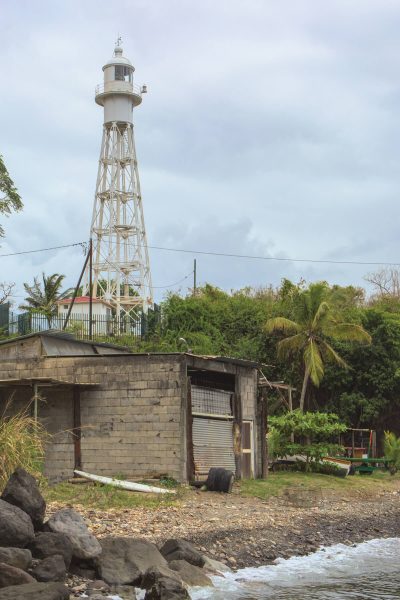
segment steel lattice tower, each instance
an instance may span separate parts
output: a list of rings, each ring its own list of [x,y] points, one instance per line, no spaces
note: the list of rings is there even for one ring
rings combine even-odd
[[[145,313],[153,304],[153,293],[136,153],[134,139],[132,114],[134,108],[142,103],[142,94],[146,92],[146,85],[140,88],[133,83],[134,68],[130,61],[124,57],[119,38],[112,59],[103,67],[104,75],[104,83],[96,87],[95,98],[96,103],[104,107],[104,123],[91,228],[93,267],[92,297],[106,300],[113,305],[117,317],[137,316],[142,309]],[[89,294],[89,274],[87,270],[83,294]]]

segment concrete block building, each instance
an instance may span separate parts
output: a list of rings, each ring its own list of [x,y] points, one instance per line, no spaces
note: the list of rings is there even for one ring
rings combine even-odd
[[[134,354],[121,347],[94,342],[78,341],[68,334],[50,331],[33,334],[0,342],[0,410],[14,412],[27,407],[44,425],[51,435],[45,454],[45,474],[53,482],[73,477],[74,467],[96,474],[111,476],[122,473],[126,478],[172,477],[182,483],[206,479],[210,466],[222,466],[233,470],[237,478],[262,476],[262,440],[265,430],[258,401],[258,365],[250,361],[220,357],[207,357],[184,353]]]

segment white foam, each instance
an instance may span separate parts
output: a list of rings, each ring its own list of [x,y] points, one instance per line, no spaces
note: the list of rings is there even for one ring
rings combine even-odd
[[[357,577],[365,574],[372,575],[381,573],[383,568],[390,569],[394,572],[400,570],[400,538],[395,538],[373,540],[354,546],[349,546],[342,544],[320,549],[312,554],[288,559],[276,559],[275,564],[256,568],[246,568],[233,573],[226,573],[224,577],[212,576],[215,589],[191,590],[191,596],[193,600],[219,599],[225,597],[239,597],[244,590],[259,589],[263,586],[273,589],[304,586],[327,582],[333,582],[343,579]]]

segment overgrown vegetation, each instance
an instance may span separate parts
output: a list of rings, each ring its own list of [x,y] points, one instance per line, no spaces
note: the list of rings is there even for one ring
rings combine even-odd
[[[28,409],[18,412],[11,416],[7,416],[7,406],[0,418],[0,489],[2,489],[10,476],[16,468],[20,466],[34,474],[38,474],[41,472],[44,455],[44,446],[49,436],[39,422],[29,415]]]
[[[384,441],[384,456],[394,462],[396,468],[400,470],[400,437],[396,437],[394,433],[386,431]]]
[[[338,443],[338,436],[346,430],[346,425],[340,422],[337,415],[318,412],[309,412],[303,413],[300,409],[278,416],[273,416],[269,418],[270,435],[273,440],[272,451],[272,456],[277,457],[300,455],[305,457],[304,467],[306,471],[321,471],[318,465],[316,469],[312,468],[315,463],[319,463],[323,457],[339,454],[343,450]]]

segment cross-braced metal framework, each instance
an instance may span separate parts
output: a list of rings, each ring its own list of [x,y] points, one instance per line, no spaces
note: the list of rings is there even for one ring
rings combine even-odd
[[[146,312],[153,304],[153,293],[138,170],[132,123],[113,122],[104,124],[91,229],[93,245],[93,297],[103,298],[114,306],[117,316],[136,317],[140,311]],[[89,293],[89,283],[87,277],[84,293]]]

